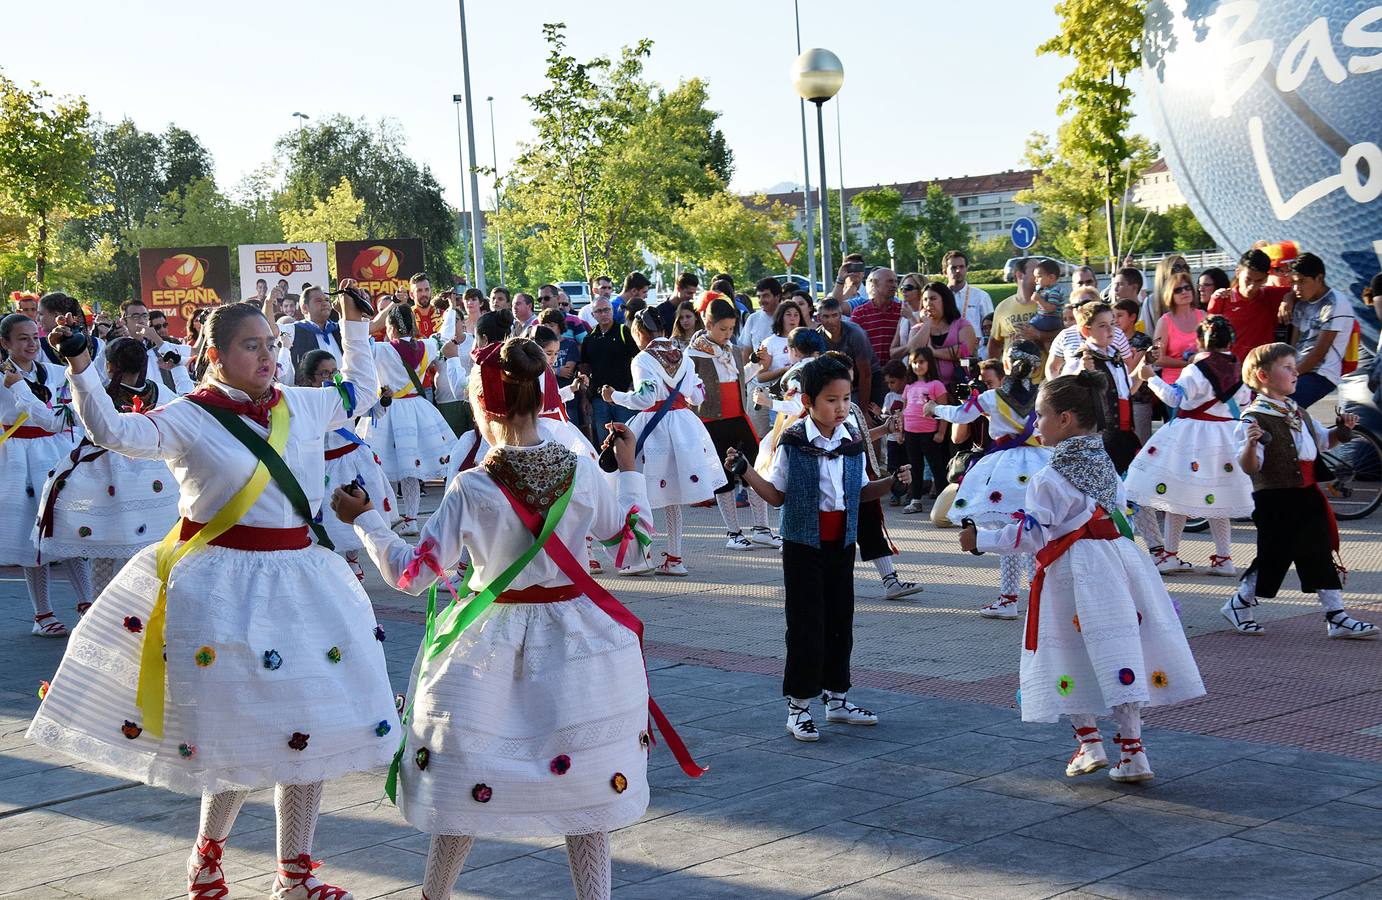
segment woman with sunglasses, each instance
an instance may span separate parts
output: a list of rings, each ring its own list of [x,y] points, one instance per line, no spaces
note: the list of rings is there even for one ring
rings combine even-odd
[[[911,330],[921,320],[922,296],[922,288],[926,283],[927,279],[919,273],[909,273],[901,278],[899,289],[903,302],[903,314],[899,321],[897,330],[894,335],[889,350],[890,358],[905,360],[908,354],[908,342]]]
[[[1172,385],[1179,377],[1182,369],[1190,364],[1196,350],[1196,331],[1206,314],[1195,307],[1196,291],[1188,271],[1177,271],[1162,282],[1158,306],[1159,315],[1154,332],[1154,343],[1161,348],[1159,363],[1162,381]]]

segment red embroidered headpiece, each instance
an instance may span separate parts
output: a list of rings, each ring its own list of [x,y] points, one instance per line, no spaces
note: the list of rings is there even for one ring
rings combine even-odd
[[[481,379],[481,389],[479,400],[482,409],[490,418],[508,418],[510,411],[510,404],[507,392],[507,384],[499,358],[502,343],[496,342],[472,351],[472,357]]]

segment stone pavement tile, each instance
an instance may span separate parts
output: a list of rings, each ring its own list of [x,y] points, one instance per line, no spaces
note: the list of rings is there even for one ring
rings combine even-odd
[[[1257,742],[1241,741],[1162,728],[1144,729],[1143,738],[1148,757],[1156,774],[1156,783],[1161,783],[1187,775],[1199,773],[1233,760],[1250,760],[1268,746]],[[1105,732],[1110,739],[1116,729]],[[1113,751],[1111,740],[1108,748]],[[1244,766],[1253,764],[1244,761]]]
[[[1011,739],[1052,744],[1070,748],[1073,754],[1075,741],[1068,719],[1054,723],[1024,722],[1015,716],[1007,720],[973,729],[978,732]]]
[[[190,854],[192,836],[188,834],[185,847],[154,854],[143,854],[113,866],[109,858],[102,860],[103,868],[82,874],[50,881],[48,886],[63,891],[69,896],[93,898],[140,897],[184,898],[188,858]],[[228,882],[253,877],[262,872],[262,867],[249,865],[227,853],[222,865]]]
[[[897,798],[849,788],[832,787],[827,794],[801,790],[801,784],[789,783],[752,791],[734,798],[697,807],[669,819],[669,824],[684,830],[712,833],[717,839],[738,844],[739,850],[865,813],[896,802]]]
[[[67,766],[59,766],[5,780],[3,789],[0,793],[0,815],[8,814],[35,804],[46,804],[68,797],[74,798],[111,790],[127,788],[131,782],[83,769]]]
[[[379,845],[334,856],[328,852],[314,850],[314,857],[325,861],[325,865],[317,874],[326,882],[349,890],[357,900],[369,900],[411,888],[415,896],[421,884],[425,870],[425,856],[407,851],[391,845]],[[238,881],[237,886],[258,891],[261,898],[268,895],[273,879],[271,873]]]
[[[911,800],[867,811],[843,815],[853,822],[957,843],[973,843],[1043,821],[1070,814],[1069,808],[1047,803],[1012,798],[961,786],[932,793]]]
[[[613,874],[616,881],[627,882],[644,881],[730,855],[741,848],[736,844],[722,841],[707,833],[692,833],[672,827],[664,821],[639,822],[612,835]],[[564,841],[558,846],[538,852],[534,857],[566,868],[569,863]]]
[[[1347,798],[1349,802],[1369,806],[1378,809],[1382,809],[1382,787],[1377,787],[1351,795]]]
[[[969,782],[966,787],[1019,798],[1081,808],[1095,805],[1123,796],[1123,786],[1111,782],[1106,776],[1107,769],[1075,778],[1066,777],[1064,773],[1066,758],[1062,757],[1043,760]]]
[[[898,715],[885,718],[874,730],[878,739],[907,744],[920,744],[956,735],[982,727],[1016,719],[1016,711],[977,703],[929,700],[900,709]]]
[[[144,854],[107,845],[82,834],[44,846],[42,853],[37,852],[31,847],[12,850],[0,854],[0,873],[4,873],[4,887],[9,890],[35,887],[53,882],[63,877],[73,877],[128,863],[141,858]]]
[[[1136,806],[1120,799],[1077,811],[1070,815],[1025,827],[1016,832],[1024,836],[1086,849],[1105,852],[1137,860],[1154,860],[1241,831],[1238,826]]]
[[[1115,854],[1076,848],[1015,835],[1006,835],[939,855],[887,874],[885,880],[966,897],[988,899],[998,897],[1008,900],[1050,897],[1106,877],[1134,865],[1135,861]]]
[[[705,765],[701,757],[708,757],[731,750],[744,748],[761,742],[758,737],[700,728],[694,725],[678,725],[676,729],[695,759]],[[679,768],[675,758],[665,745],[659,733],[657,745],[652,748],[648,763],[651,770],[669,767]]]
[[[1373,784],[1361,779],[1252,762],[1236,761],[1164,783],[1152,782],[1144,792],[1131,793],[1125,798],[1128,803],[1239,825],[1254,826],[1323,803],[1358,794]]]
[[[1329,772],[1382,782],[1382,768],[1375,763],[1362,761],[1328,753],[1300,750],[1289,747],[1270,747],[1252,758],[1257,761],[1321,772]]]
[[[465,862],[465,870],[477,869],[558,847],[565,847],[562,836],[549,836],[516,838],[510,837],[493,837],[477,838]],[[426,857],[430,845],[431,834],[414,831],[411,836],[389,842],[389,846],[401,848]]]
[[[689,721],[699,728],[754,737],[759,741],[765,741],[785,735],[786,705],[780,698],[772,703],[746,707],[732,708]],[[676,719],[669,714],[674,724],[678,724]]]
[[[718,859],[640,882],[615,888],[614,896],[623,900],[668,900],[672,898],[694,898],[698,900],[793,900],[815,896],[819,891],[819,885],[813,880],[723,859]]]
[[[666,767],[649,772],[650,787],[655,794],[664,787],[710,798],[725,798],[737,796],[754,789],[797,779],[832,767],[836,763],[783,754],[765,744],[750,748],[739,749],[702,757],[698,754],[697,761],[710,767],[710,771],[695,779],[688,778],[678,766]]]
[[[864,881],[817,895],[813,900],[955,900],[962,895],[890,881],[884,877]],[[1062,894],[1062,898],[1074,896],[1070,894]]]
[[[1374,900],[1382,895],[1382,877],[1367,882],[1361,883],[1345,890],[1329,895],[1330,900]]]
[[[1343,801],[1336,801],[1311,808],[1241,832],[1234,837],[1345,860],[1382,865],[1382,815],[1376,809]]]
[[[0,784],[9,779],[52,768],[74,760],[66,757],[55,757],[54,753],[46,748],[42,748],[26,740],[16,746],[0,750]]]
[[[52,809],[37,809],[0,819],[0,853],[41,844],[51,840],[64,841],[76,835],[92,831],[101,827],[100,823],[87,821]]]
[[[975,776],[984,776],[1001,773],[1043,759],[1053,759],[1063,752],[1051,745],[1034,742],[995,737],[975,732],[964,732],[924,743],[888,755],[883,758],[893,761],[952,771]]]
[[[840,887],[868,879],[957,848],[958,844],[847,822],[839,822],[740,852],[728,857],[728,861],[744,863],[813,880],[822,888]]]
[[[523,900],[538,898],[565,898],[575,896],[567,862],[553,863],[532,856],[525,856],[477,869],[464,868],[451,895],[452,900],[496,900],[500,898],[519,898]],[[386,896],[415,900],[419,895],[418,888]],[[413,883],[420,886],[425,860],[418,867]],[[614,883],[616,889],[623,884],[616,876]]]
[[[842,764],[850,764],[866,759],[906,750],[907,744],[871,738],[883,738],[886,734],[886,726],[851,726],[846,724],[826,722],[823,709],[815,712],[820,741],[814,742],[797,741],[785,730],[784,714],[781,736],[754,746],[758,749],[765,750],[786,757],[800,757]]]
[[[16,890],[12,892],[6,891],[0,894],[6,900],[72,900],[74,895],[46,885]]]
[[[648,808],[641,821],[651,821],[701,806],[705,806],[718,801],[703,795],[691,794],[679,789],[660,788],[652,792]],[[690,778],[684,778],[683,783],[690,783]]]
[[[1159,859],[1086,886],[1086,891],[1105,897],[1132,900],[1147,898],[1253,898],[1257,900],[1320,897],[1357,885],[1382,874],[1382,868],[1325,858],[1311,854],[1227,837],[1188,850]]]
[[[885,794],[904,799],[911,799],[971,781],[973,776],[875,758],[840,766],[807,776],[807,780]]]

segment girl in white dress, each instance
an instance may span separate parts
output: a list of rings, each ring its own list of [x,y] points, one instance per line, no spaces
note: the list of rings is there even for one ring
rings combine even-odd
[[[661,563],[653,571],[662,576],[687,576],[682,554],[683,521],[682,506],[710,500],[727,479],[707,429],[690,407],[700,406],[706,394],[690,357],[671,339],[663,337],[664,331],[658,312],[646,308],[633,317],[630,330],[641,352],[632,361],[633,389],[619,392],[607,385],[603,390],[604,401],[639,411],[628,424],[637,441],[637,464],[645,477],[648,497],[653,509],[661,511],[668,544]]]
[[[84,558],[91,564],[95,596],[104,591],[118,569],[143,548],[158,542],[178,519],[179,490],[166,462],[125,456],[97,446],[89,438],[59,463],[44,486],[36,528],[41,563]],[[158,381],[147,378],[147,351],[142,341],[122,336],[103,346],[107,378],[106,393],[121,412],[150,412],[178,396]]]
[[[588,532],[607,538],[625,532],[632,508],[647,509],[642,477],[634,468],[632,434],[617,425],[618,491],[611,491],[597,464],[538,434],[540,403],[539,378],[548,365],[540,349],[528,339],[516,338],[482,349],[471,379],[472,409],[493,448],[479,467],[458,473],[414,548],[392,533],[359,491],[338,489],[332,500],[342,521],[353,521],[383,577],[403,591],[420,594],[468,548],[482,592],[429,619],[429,635],[412,673],[404,738],[387,786],[408,821],[432,835],[423,890],[427,900],[445,900],[476,836],[565,835],[578,900],[608,897],[611,887],[609,832],[639,820],[647,806],[648,717],[665,722],[649,699],[640,647],[641,624],[587,575],[582,547]]]
[[[392,526],[400,520],[397,501],[391,484],[385,475],[379,458],[368,445],[353,432],[354,421],[327,434],[324,447],[326,490],[348,483],[360,483],[379,503],[379,508]],[[353,385],[347,382],[336,383],[338,368],[335,357],[327,350],[313,350],[303,355],[295,378],[298,386],[342,391],[348,412],[354,412],[357,407]],[[363,582],[364,571],[359,562],[359,551],[363,546],[352,528],[337,519],[327,503],[323,503],[318,512],[318,516],[337,552],[343,555],[356,578]]]
[[[32,634],[44,637],[65,637],[69,631],[51,610],[49,595],[49,567],[39,564],[34,524],[38,517],[40,493],[57,464],[77,447],[82,436],[73,426],[69,408],[63,400],[67,382],[64,370],[42,360],[38,327],[32,319],[17,313],[0,318],[0,344],[7,357],[0,366],[0,493],[10,505],[0,517],[0,564],[22,567],[34,611]],[[71,558],[60,564],[77,594],[77,614],[83,615],[94,600],[89,566],[84,559]]]
[[[1108,776],[1118,782],[1143,782],[1154,777],[1141,740],[1141,708],[1172,704],[1203,695],[1205,691],[1175,608],[1149,558],[1137,549],[1126,517],[1123,486],[1102,441],[1105,382],[1096,372],[1054,378],[1042,384],[1037,400],[1038,430],[1044,445],[1055,448],[1048,466],[1035,474],[1027,485],[1023,520],[998,529],[977,530],[971,523],[961,530],[961,548],[975,552],[1034,553],[1039,567],[1032,586],[1022,651],[1020,704],[1023,721],[1054,722],[1061,714],[1070,718],[1079,746],[1064,771],[1071,777],[1091,773],[1109,765],[1095,718],[1112,715],[1118,720],[1121,757]]]
[[[966,424],[986,416],[994,443],[965,473],[950,507],[948,518],[957,525],[968,519],[985,528],[995,528],[1010,524],[1025,502],[1026,488],[1032,476],[1049,463],[1050,451],[1036,434],[1036,390],[1030,378],[1040,365],[1039,349],[1031,342],[1019,341],[1010,346],[1004,357],[1006,375],[1000,388],[986,391],[960,405],[927,405],[926,413],[953,424]],[[978,610],[982,617],[1009,620],[1018,618],[1019,591],[1024,570],[1030,578],[1035,563],[1030,554],[1020,553],[1000,557],[1000,597]]]
[[[390,398],[387,406],[377,406],[372,417],[362,426],[361,434],[379,456],[388,479],[398,484],[401,509],[400,534],[417,535],[421,480],[443,479],[449,459],[449,451],[457,437],[437,409],[423,393],[434,370],[427,342],[414,339],[414,321],[411,307],[396,303],[387,312],[387,341],[373,344],[373,353],[380,390]]]
[[[277,334],[257,308],[239,303],[216,308],[204,327],[202,356],[209,364],[200,389],[146,415],[117,412],[84,351],[69,359],[76,411],[96,444],[135,458],[168,460],[180,486],[182,523],[158,545],[141,551],[124,567],[72,635],[67,652],[27,733],[38,745],[70,754],[113,775],[203,797],[199,835],[189,863],[189,898],[219,900],[229,894],[221,863],[225,841],[248,792],[275,785],[278,867],[273,900],[348,900],[350,893],[317,880],[310,852],[324,780],[388,763],[399,728],[378,628],[367,596],[340,556],[309,539],[309,525],[324,491],[323,435],[351,421],[337,391],[275,386]],[[344,369],[363,397],[376,390],[364,316],[351,304],[343,311]],[[166,887],[136,893],[167,896]],[[58,327],[50,338],[60,342],[67,329]]]
[[[1178,369],[1178,379],[1170,384],[1154,374],[1151,363],[1143,362],[1140,373],[1156,396],[1177,413],[1173,419],[1151,436],[1131,464],[1126,480],[1127,496],[1137,504],[1165,512],[1163,548],[1153,553],[1158,570],[1167,575],[1196,570],[1177,555],[1187,517],[1207,517],[1215,547],[1205,574],[1236,578],[1237,572],[1231,560],[1231,518],[1253,514],[1252,479],[1239,466],[1235,430],[1239,414],[1252,400],[1251,391],[1242,382],[1240,365],[1229,350],[1235,338],[1227,318],[1215,315],[1202,321],[1197,328],[1198,357],[1188,366]]]

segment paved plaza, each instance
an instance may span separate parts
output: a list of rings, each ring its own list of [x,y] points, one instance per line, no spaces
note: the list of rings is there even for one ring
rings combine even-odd
[[[1100,774],[1070,781],[1062,772],[1073,746],[1068,725],[1023,725],[1015,707],[1021,621],[983,621],[973,611],[996,593],[996,560],[956,552],[956,532],[889,510],[902,576],[926,584],[926,592],[906,601],[884,601],[871,565],[856,568],[855,700],[883,717],[876,729],[823,725],[820,743],[800,744],[785,733],[780,684],[783,621],[780,565],[774,553],[725,551],[718,513],[704,508],[687,515],[687,578],[607,578],[607,584],[646,622],[652,690],[709,774],[688,780],[661,745],[651,755],[652,804],[644,820],[614,835],[615,897],[892,900],[896,898],[1181,897],[1382,897],[1382,642],[1329,642],[1316,600],[1289,591],[1259,608],[1265,637],[1239,637],[1217,614],[1233,582],[1194,575],[1169,581],[1208,687],[1206,698],[1148,715],[1147,748],[1158,778],[1146,786],[1117,786]],[[54,672],[65,643],[28,636],[29,605],[16,572],[0,590],[0,898],[179,898],[198,813],[196,800],[106,777],[64,757],[48,757],[23,739],[39,681]],[[364,898],[418,896],[428,841],[382,799],[382,772],[330,782],[315,845],[327,878]],[[561,837],[540,838],[478,841],[453,897],[572,897]],[[267,896],[274,866],[272,791],[260,791],[248,802],[226,849],[226,871],[235,898]],[[1349,606],[1365,619],[1382,620],[1382,554],[1375,517],[1342,525]],[[372,571],[366,583],[388,637],[385,646],[395,689],[403,690],[421,633],[421,601],[389,590]],[[1202,565],[1212,549],[1206,535],[1187,536],[1181,556]],[[1252,558],[1251,530],[1237,527],[1233,559],[1243,566]],[[58,613],[72,623],[71,600],[57,583]]]

